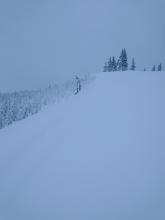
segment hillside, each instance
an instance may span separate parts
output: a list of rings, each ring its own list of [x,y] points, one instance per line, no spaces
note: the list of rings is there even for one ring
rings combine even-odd
[[[116,72],[114,73],[101,73],[95,74],[95,80],[86,87],[76,96],[68,97],[57,104],[46,107],[43,111],[24,120],[17,122],[10,126],[0,130],[0,220],[98,220],[165,220],[165,118],[165,72]]]

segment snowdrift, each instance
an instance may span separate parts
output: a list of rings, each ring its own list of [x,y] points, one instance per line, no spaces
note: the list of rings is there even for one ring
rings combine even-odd
[[[165,72],[117,72],[113,73],[97,73],[94,81],[79,94],[63,100],[57,104],[49,106],[39,113],[5,128],[0,131],[0,220],[88,220],[148,220],[165,220],[165,118]]]

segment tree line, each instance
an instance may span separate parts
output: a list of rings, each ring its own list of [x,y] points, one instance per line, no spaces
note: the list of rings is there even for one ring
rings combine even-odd
[[[68,95],[80,93],[81,87],[82,85],[83,87],[93,79],[90,75],[84,75],[83,77],[79,78],[78,76],[74,79],[68,81],[60,85],[53,84],[48,86],[47,88],[31,91],[23,91],[7,93],[0,93],[0,129],[1,129],[15,122],[26,118],[37,113],[46,105],[58,102],[60,100],[64,97]]]
[[[162,64],[160,63],[157,67],[156,69],[156,65],[153,66],[151,70],[154,71],[162,71]]]
[[[134,71],[136,68],[136,63],[134,58],[132,58],[130,68],[128,62],[128,58],[127,53],[125,48],[123,49],[122,49],[121,53],[118,59],[115,58],[115,56],[110,57],[105,63],[103,70],[105,72],[123,71],[127,71],[128,69]],[[156,65],[153,66],[151,70],[152,71],[162,71],[162,64],[160,63],[156,68]],[[145,67],[144,70],[145,71],[146,71]]]

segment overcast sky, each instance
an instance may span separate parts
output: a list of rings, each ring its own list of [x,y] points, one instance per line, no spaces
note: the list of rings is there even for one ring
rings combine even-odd
[[[101,70],[106,58],[112,55],[118,56],[122,48],[126,48],[130,58],[134,56],[139,70],[145,67],[150,68],[153,64],[157,64],[161,61],[165,66],[165,0],[2,0],[0,3],[0,91],[7,91],[36,88],[45,86],[50,82],[54,81],[59,82],[71,77],[76,73],[84,73],[97,72]]]

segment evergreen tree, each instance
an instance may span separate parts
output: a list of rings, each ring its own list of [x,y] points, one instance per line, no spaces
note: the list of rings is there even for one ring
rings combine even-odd
[[[105,61],[104,70],[102,71],[107,72],[108,72],[108,63],[106,62]]]
[[[112,60],[110,56],[108,63],[108,72],[111,72],[112,70]]]
[[[114,56],[113,55],[112,62],[112,71],[117,71],[117,64]]]
[[[158,66],[158,71],[162,71],[162,65],[161,62]]]
[[[130,70],[133,70],[133,72],[136,68],[135,61],[133,57]]]
[[[156,69],[155,64],[152,68],[152,71],[156,71]]]
[[[119,70],[125,71],[128,70],[128,60],[127,56],[126,49],[123,49],[119,58]]]

